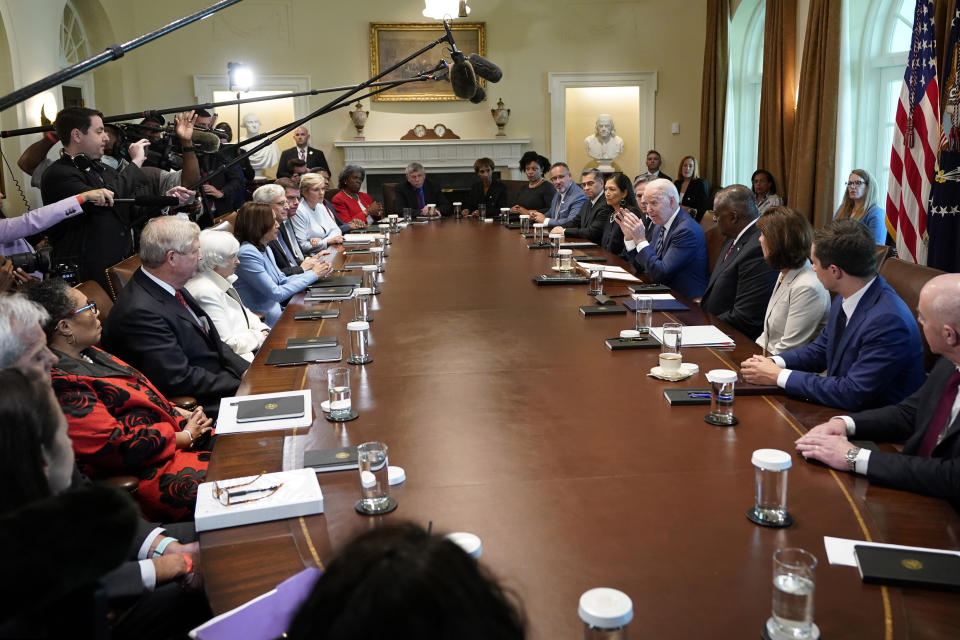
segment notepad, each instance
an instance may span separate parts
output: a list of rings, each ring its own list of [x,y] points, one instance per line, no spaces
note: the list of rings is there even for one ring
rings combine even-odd
[[[702,325],[698,326],[682,326],[682,347],[688,347],[723,346],[734,346],[735,342],[726,334],[713,325]],[[650,331],[652,335],[662,343],[663,341],[663,331],[661,327],[652,327]]]
[[[229,397],[221,399],[216,426],[216,432],[218,436],[239,433],[247,433],[263,431],[271,431],[309,427],[313,420],[312,411],[305,411],[301,416],[271,420],[257,420],[238,424],[237,417],[238,402],[254,400],[261,401],[296,395],[302,397],[302,401],[305,408],[311,407],[311,389],[244,396]]]
[[[271,349],[265,364],[275,366],[290,366],[305,365],[309,363],[328,362],[335,362],[342,359],[342,346],[338,345],[284,349]]]
[[[302,417],[305,413],[304,397],[300,394],[294,394],[275,398],[256,400],[236,400],[237,412],[236,422],[241,423],[246,423],[263,420],[273,420]]]
[[[671,294],[652,294],[647,297],[653,298],[653,311],[678,311],[689,310],[688,306],[677,300]],[[629,311],[636,311],[636,301],[631,298],[623,301],[622,303]]]

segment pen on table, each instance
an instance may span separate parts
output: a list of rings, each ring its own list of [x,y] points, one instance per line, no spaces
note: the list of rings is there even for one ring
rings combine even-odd
[[[691,398],[711,398],[711,394],[709,393],[688,393],[688,397]]]

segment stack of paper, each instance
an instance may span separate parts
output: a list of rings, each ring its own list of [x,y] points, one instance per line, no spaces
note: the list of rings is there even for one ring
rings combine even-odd
[[[214,481],[198,485],[195,512],[195,528],[199,532],[281,519],[324,513],[323,496],[314,470],[309,468],[252,476],[218,481],[221,488],[233,486],[234,504],[225,505],[214,496]],[[272,494],[269,490],[278,486]]]
[[[312,423],[312,414],[308,410],[303,417],[248,422],[237,424],[237,401],[267,399],[298,395],[303,395],[303,407],[311,407],[311,389],[223,398],[220,404],[216,427],[216,435],[290,429],[297,427],[309,427]]]
[[[621,267],[613,265],[606,265],[580,262],[576,260],[576,265],[581,268],[588,271],[603,271],[604,280],[619,280],[633,282],[640,282],[639,278],[634,276]]]
[[[682,347],[733,346],[736,344],[731,337],[721,331],[716,327],[712,325],[705,325],[701,326],[682,326]],[[662,343],[663,341],[663,331],[661,327],[653,327],[650,331],[653,336]]]
[[[344,236],[343,241],[344,244],[358,244],[374,242],[375,240],[385,238],[384,234],[378,233],[352,233]]]

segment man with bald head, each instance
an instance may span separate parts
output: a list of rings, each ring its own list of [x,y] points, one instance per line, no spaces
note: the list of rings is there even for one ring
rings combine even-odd
[[[806,458],[820,461],[835,469],[848,471],[866,476],[872,483],[948,499],[956,508],[960,508],[960,401],[957,391],[960,380],[960,274],[944,274],[931,279],[921,290],[918,305],[918,318],[931,351],[941,356],[921,388],[898,404],[833,418],[813,428],[796,442],[798,452]],[[902,452],[871,451],[854,446],[849,439],[904,443]]]
[[[293,133],[296,146],[285,150],[281,154],[278,164],[277,178],[292,177],[288,165],[289,160],[302,160],[308,168],[320,167],[327,171],[329,177],[330,170],[323,152],[308,145],[310,134],[306,127],[300,125]]]
[[[643,195],[641,206],[654,224],[649,241],[642,221],[635,216],[614,215],[623,230],[627,258],[638,270],[643,271],[654,281],[668,286],[687,298],[698,299],[702,297],[708,283],[706,241],[702,228],[688,213],[679,206],[679,195],[674,184],[667,179],[657,179],[648,183]]]
[[[722,321],[726,322],[754,340],[762,333],[765,311],[779,273],[765,262],[760,242],[760,233],[755,223],[759,215],[752,190],[744,185],[734,185],[721,190],[715,198],[713,216],[719,230],[726,239],[716,263],[713,267],[706,290],[701,300],[702,308]]]

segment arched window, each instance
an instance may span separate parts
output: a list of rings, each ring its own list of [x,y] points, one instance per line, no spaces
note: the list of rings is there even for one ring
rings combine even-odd
[[[847,50],[850,57],[849,75],[845,84],[849,95],[844,99],[849,108],[847,132],[838,138],[838,144],[847,144],[849,151],[838,156],[843,181],[853,168],[865,168],[872,174],[884,193],[888,182],[891,147],[895,125],[895,116],[911,41],[915,0],[850,0],[845,32]]]
[[[759,118],[762,78],[765,10],[765,0],[743,0],[738,7],[730,24],[729,43],[730,74],[728,88],[724,142],[724,163],[722,175],[723,184],[749,184],[750,176],[757,167]],[[784,176],[775,176],[779,180],[785,180]]]
[[[78,14],[71,3],[66,1],[64,8],[60,32],[60,45],[59,49],[61,66],[63,67],[72,65],[88,57],[89,51],[87,38]]]

